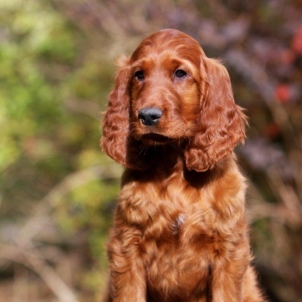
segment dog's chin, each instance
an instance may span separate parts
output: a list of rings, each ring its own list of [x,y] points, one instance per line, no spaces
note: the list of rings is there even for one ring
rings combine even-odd
[[[165,136],[160,134],[154,133],[143,134],[139,139],[143,142],[143,144],[150,146],[155,145],[163,145],[172,143],[176,141],[176,139]]]

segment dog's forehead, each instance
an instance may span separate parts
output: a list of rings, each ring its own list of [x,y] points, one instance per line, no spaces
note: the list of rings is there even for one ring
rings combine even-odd
[[[204,53],[197,41],[191,37],[179,31],[175,30],[162,30],[144,39],[133,53],[131,57],[131,62],[133,63],[139,61],[143,59],[155,57],[159,58],[172,57],[176,57],[196,63],[196,59],[198,61]]]

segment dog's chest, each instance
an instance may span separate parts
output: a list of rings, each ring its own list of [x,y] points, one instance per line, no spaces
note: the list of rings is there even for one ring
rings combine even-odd
[[[124,187],[120,195],[120,200],[118,210],[125,218],[129,224],[138,226],[142,233],[142,242],[155,242],[158,248],[162,245],[168,245],[179,248],[193,244],[201,238],[211,237],[213,233],[213,220],[215,220],[215,213],[201,190],[192,189],[185,185],[183,179],[170,181],[169,186],[160,188],[159,185],[135,183],[135,182],[128,186]]]
[[[180,229],[181,231],[182,226],[186,220],[186,215],[182,213],[180,213],[174,222],[171,227],[173,237],[174,236],[178,236],[180,233]]]
[[[201,292],[206,292],[207,281],[210,271],[209,247],[206,233],[199,228],[195,230],[190,231],[191,226],[188,225],[190,217],[186,217],[185,213],[180,213],[172,224],[166,226],[166,229],[163,229],[161,234],[148,235],[144,237],[142,245],[146,270],[148,288],[157,294],[162,295],[169,293],[169,295],[175,295],[178,297],[189,297],[198,285]]]
[[[211,259],[208,258],[214,246],[215,242],[212,235],[212,231],[208,230],[206,224],[203,220],[201,211],[193,213],[183,208],[183,212],[166,216],[167,212],[160,214],[155,222],[146,228],[143,237],[141,246],[143,251],[144,266],[146,267],[146,272],[148,283],[148,287],[157,293],[163,295],[173,289],[172,294],[182,297],[189,297],[198,285],[201,292],[206,292],[207,280],[209,276]]]
[[[203,192],[190,190],[180,184],[172,184],[163,191],[159,191],[157,187],[139,185],[139,189],[132,186],[123,190],[120,196],[120,210],[127,219],[130,226],[136,225],[141,232],[140,245],[141,256],[145,266],[148,286],[151,292],[164,295],[173,290],[173,294],[184,297],[190,295],[198,285],[200,291],[206,291],[207,281],[210,271],[211,260],[209,255],[213,254],[213,249],[217,248],[217,240],[211,223],[214,214],[206,200],[203,200]]]

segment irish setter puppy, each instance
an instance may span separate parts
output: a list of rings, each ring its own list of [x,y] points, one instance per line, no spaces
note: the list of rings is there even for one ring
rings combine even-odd
[[[119,63],[120,67],[104,118],[101,145],[108,155],[126,167],[122,180],[122,185],[113,228],[108,246],[110,265],[110,276],[107,292],[104,301],[125,302],[211,302],[257,302],[264,301],[257,286],[255,273],[252,267],[247,225],[244,212],[246,182],[238,168],[233,150],[236,144],[244,140],[246,117],[234,102],[229,76],[225,68],[216,60],[207,58],[198,43],[188,35],[173,29],[164,29],[144,39],[130,58],[123,58]]]

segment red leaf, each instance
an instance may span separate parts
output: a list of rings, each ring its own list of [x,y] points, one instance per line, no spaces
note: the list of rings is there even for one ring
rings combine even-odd
[[[286,49],[288,50],[284,50],[281,54],[281,62],[285,64],[289,64],[293,63],[294,60],[296,56],[295,52],[290,49]]]
[[[297,31],[292,40],[291,46],[294,51],[299,54],[302,55],[302,26],[300,27],[299,27]]]
[[[280,128],[273,122],[271,122],[266,128],[264,131],[265,135],[271,139],[275,139],[280,133]]]
[[[284,84],[280,84],[276,87],[275,91],[275,95],[278,100],[283,103],[287,103],[290,100],[291,96],[291,90],[289,86],[290,85]]]

